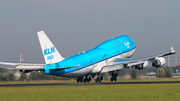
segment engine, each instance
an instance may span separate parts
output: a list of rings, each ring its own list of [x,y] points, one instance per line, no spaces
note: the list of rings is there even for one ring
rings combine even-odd
[[[148,62],[146,60],[145,62],[141,64],[135,65],[135,68],[139,70],[145,69],[148,65]]]
[[[27,73],[31,72],[33,70],[19,70],[20,72]]]
[[[164,58],[162,57],[158,57],[157,59],[156,57],[152,63],[152,66],[157,67],[155,68],[162,67],[164,65],[165,65],[166,62]]]

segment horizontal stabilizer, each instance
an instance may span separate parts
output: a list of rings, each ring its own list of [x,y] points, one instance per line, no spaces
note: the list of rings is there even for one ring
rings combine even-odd
[[[1,60],[0,64],[4,65],[8,65],[19,66],[44,66],[46,64],[41,64],[29,63],[15,62],[2,62]]]
[[[44,68],[45,64],[37,64],[25,63],[21,63],[15,62],[17,63],[13,62],[0,62],[0,64],[4,65],[8,65],[17,66],[14,68],[8,68],[6,69],[13,70],[26,70],[39,71],[44,71],[43,66]]]
[[[25,70],[38,71],[44,71],[44,69],[42,68],[8,68],[6,69],[13,70]]]

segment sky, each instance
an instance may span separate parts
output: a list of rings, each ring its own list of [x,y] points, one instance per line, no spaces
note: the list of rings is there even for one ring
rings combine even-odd
[[[20,53],[24,53],[24,60],[27,62],[44,62],[43,54],[37,37],[37,32],[42,30],[44,31],[63,57],[68,57],[76,54],[83,51],[88,50],[93,48],[99,44],[109,39],[122,35],[127,35],[137,44],[137,48],[135,53],[132,58],[137,58],[157,55],[160,54],[165,53],[170,51],[170,47],[174,47],[177,53],[178,59],[180,65],[180,6],[180,0],[14,0],[0,0],[0,51],[0,61],[19,61]],[[171,59],[171,64],[174,64],[174,55],[172,55],[170,59]]]

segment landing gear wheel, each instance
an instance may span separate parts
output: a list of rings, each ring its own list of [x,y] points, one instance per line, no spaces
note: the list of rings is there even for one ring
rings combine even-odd
[[[118,78],[114,77],[114,81],[117,81],[117,79]]]
[[[86,80],[88,84],[91,80],[91,77],[88,77],[90,78],[86,78],[88,79]]]
[[[111,82],[113,82],[113,78],[111,77],[110,81],[111,79]]]
[[[91,77],[89,77],[88,80],[91,81]]]
[[[77,83],[79,83],[79,79],[77,79]]]
[[[101,75],[100,80],[103,80],[103,77]]]
[[[99,83],[101,83],[101,78],[99,78]]]
[[[86,79],[84,79],[84,83],[86,83]]]
[[[98,80],[100,84],[101,83],[101,79],[102,75],[101,77],[97,77],[97,82]]]
[[[114,75],[116,78],[118,76],[116,72]]]
[[[82,84],[82,77],[78,77],[77,79],[77,83],[81,82]]]
[[[111,79],[111,82],[116,81],[117,81],[117,78],[115,77],[111,77],[110,81]]]
[[[111,79],[110,77],[111,82],[116,81],[117,81],[118,71],[112,71],[111,74]]]
[[[82,84],[82,77],[78,77],[77,79],[77,83],[81,82]]]
[[[98,82],[96,77],[95,82],[97,83]]]

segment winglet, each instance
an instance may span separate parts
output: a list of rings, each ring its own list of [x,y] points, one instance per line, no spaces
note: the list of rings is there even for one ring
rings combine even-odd
[[[171,47],[171,53],[176,53],[173,47]]]

